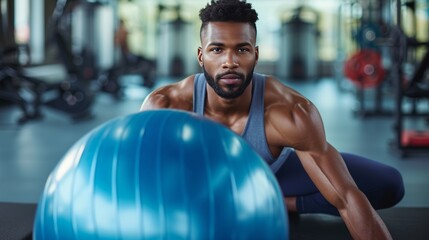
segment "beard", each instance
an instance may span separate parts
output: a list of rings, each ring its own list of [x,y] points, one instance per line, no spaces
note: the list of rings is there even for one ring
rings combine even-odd
[[[250,83],[253,77],[254,65],[251,69],[246,75],[238,73],[233,72],[229,72],[221,74],[217,74],[214,78],[208,74],[206,70],[204,65],[203,64],[203,69],[204,75],[208,84],[212,87],[216,94],[222,98],[227,99],[234,99],[242,95],[245,90]],[[242,80],[240,85],[239,85],[237,89],[237,86],[232,86],[225,90],[218,84],[219,80],[225,75],[227,75],[228,74],[235,74]]]

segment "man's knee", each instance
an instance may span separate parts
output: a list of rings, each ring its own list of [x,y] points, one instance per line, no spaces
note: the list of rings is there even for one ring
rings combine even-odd
[[[402,176],[400,172],[396,169],[392,167],[391,167],[386,171],[385,175],[386,179],[385,185],[385,189],[389,196],[386,197],[387,203],[389,206],[386,207],[390,207],[395,205],[401,201],[404,196],[405,192],[405,190]]]
[[[374,182],[373,185],[366,190],[362,190],[367,196],[369,200],[375,209],[381,209],[393,207],[401,201],[405,193],[404,189],[404,185],[401,173],[396,169],[392,167],[388,166],[382,166],[384,167],[379,169],[379,173],[377,178],[373,179]]]

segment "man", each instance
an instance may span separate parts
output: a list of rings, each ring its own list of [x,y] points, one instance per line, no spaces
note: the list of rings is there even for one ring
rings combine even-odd
[[[128,31],[124,19],[120,19],[118,27],[116,30],[114,38],[116,46],[120,49],[120,60],[118,65],[110,69],[108,78],[115,81],[119,81],[117,79],[120,75],[125,74],[136,73],[140,73],[143,80],[143,85],[151,88],[154,84],[156,71],[156,64],[153,60],[141,55],[137,55],[131,52],[128,41],[129,32]]]
[[[119,19],[119,24],[114,36],[115,44],[119,47],[121,55],[121,60],[122,64],[126,65],[129,59],[130,51],[129,52],[128,41],[128,31],[126,27],[125,22],[123,19]]]
[[[404,192],[402,178],[398,171],[390,167],[355,155],[338,153],[336,149],[327,142],[322,121],[317,109],[310,101],[272,77],[254,73],[254,68],[258,60],[259,50],[256,44],[257,31],[255,23],[258,18],[256,11],[252,9],[251,4],[238,0],[214,0],[199,12],[202,23],[200,34],[201,45],[198,49],[198,61],[205,73],[190,76],[179,82],[156,89],[143,102],[141,110],[168,108],[192,111],[223,124],[235,132],[242,135],[269,164],[275,173],[284,195],[288,211],[296,211],[300,213],[323,213],[340,215],[346,224],[352,237],[356,239],[391,239],[390,233],[377,213],[374,209],[391,207],[402,199]]]

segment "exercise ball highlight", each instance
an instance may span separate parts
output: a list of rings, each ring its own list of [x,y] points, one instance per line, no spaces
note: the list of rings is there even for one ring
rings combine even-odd
[[[282,194],[274,175],[269,167],[244,139],[220,124],[188,112],[176,110],[151,110],[121,117],[111,120],[92,130],[75,143],[67,152],[49,176],[38,204],[34,223],[33,238],[37,240],[46,239],[221,239],[288,239],[288,220]]]

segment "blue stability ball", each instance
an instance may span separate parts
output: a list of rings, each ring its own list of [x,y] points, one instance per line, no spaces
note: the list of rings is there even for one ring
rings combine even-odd
[[[198,239],[288,239],[288,221],[282,195],[273,173],[261,157],[240,137],[220,124],[184,111],[172,110],[154,110],[134,114],[112,120],[91,131],[73,145],[49,176],[38,206],[34,226],[34,239]]]

